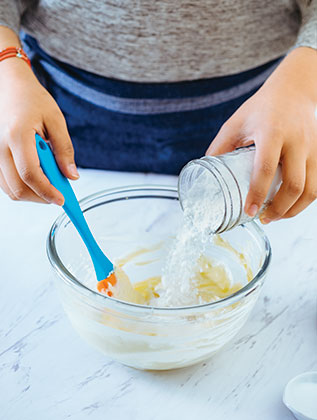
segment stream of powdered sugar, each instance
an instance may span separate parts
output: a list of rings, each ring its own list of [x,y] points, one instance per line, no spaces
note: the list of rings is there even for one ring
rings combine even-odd
[[[205,170],[197,179],[194,186],[189,190],[183,203],[183,219],[175,238],[172,242],[165,264],[162,270],[162,280],[158,290],[160,297],[156,299],[156,306],[160,306],[171,307],[192,305],[201,303],[198,294],[194,279],[199,257],[203,254],[210,239],[211,232],[220,225],[223,217],[224,206],[222,194],[219,190],[219,185],[212,175]],[[211,207],[213,210],[211,214]]]

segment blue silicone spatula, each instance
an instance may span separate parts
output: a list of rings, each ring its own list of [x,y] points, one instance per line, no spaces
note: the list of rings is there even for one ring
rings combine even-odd
[[[113,285],[117,282],[114,273],[114,267],[112,263],[101,250],[91,232],[86,221],[74,192],[68,180],[60,171],[52,151],[47,142],[46,142],[36,133],[36,146],[42,170],[54,187],[61,192],[65,200],[63,208],[77,230],[85,244],[92,260],[98,282],[97,287],[99,291],[105,290],[106,292],[109,283]],[[111,296],[112,294],[109,290],[107,295]]]

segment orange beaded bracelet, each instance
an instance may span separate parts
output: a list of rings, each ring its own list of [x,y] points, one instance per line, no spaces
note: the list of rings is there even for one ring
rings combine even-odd
[[[26,62],[31,68],[31,63],[27,55],[23,49],[22,48],[12,47],[8,47],[3,50],[0,51],[0,62],[8,58],[10,58],[15,57],[20,58]]]

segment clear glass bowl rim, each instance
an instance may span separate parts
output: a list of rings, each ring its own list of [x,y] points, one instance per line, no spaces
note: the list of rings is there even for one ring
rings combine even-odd
[[[269,241],[262,229],[253,221],[249,222],[248,225],[241,225],[246,229],[252,226],[256,234],[260,236],[264,243],[264,255],[261,267],[253,278],[249,283],[232,295],[223,299],[213,302],[193,306],[171,307],[154,307],[123,301],[109,297],[91,289],[84,285],[71,274],[66,268],[59,257],[56,247],[55,238],[61,226],[66,222],[71,222],[66,213],[63,211],[53,223],[48,235],[46,246],[47,255],[54,272],[65,282],[79,293],[93,299],[100,304],[107,307],[111,306],[114,309],[132,310],[133,312],[137,312],[141,311],[150,314],[156,313],[165,314],[172,313],[180,315],[190,315],[190,313],[199,311],[208,312],[212,309],[214,309],[228,306],[242,299],[257,289],[261,282],[265,276],[271,261],[272,253]],[[97,199],[105,198],[115,194],[128,194],[134,192],[162,192],[177,193],[177,187],[165,185],[140,184],[135,185],[111,188],[100,191],[85,197],[79,201],[84,213],[93,207],[87,205],[92,203]],[[132,195],[131,199],[135,198]]]

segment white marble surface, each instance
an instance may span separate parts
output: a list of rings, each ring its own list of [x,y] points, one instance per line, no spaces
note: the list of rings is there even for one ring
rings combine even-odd
[[[246,325],[234,340],[212,359],[189,368],[167,372],[143,372],[126,367],[108,359],[91,348],[76,335],[63,311],[55,290],[45,252],[46,237],[51,224],[60,211],[57,207],[13,202],[0,192],[1,277],[0,289],[0,418],[8,420],[104,419],[127,420],[213,419],[218,420],[292,420],[292,416],[282,403],[283,388],[289,379],[299,373],[317,368],[317,321],[316,312],[317,288],[317,204],[313,205],[295,219],[274,224],[265,228],[273,247],[273,263],[261,296]],[[116,186],[147,183],[176,184],[174,177],[81,170],[81,179],[74,184],[79,198],[96,191]]]

